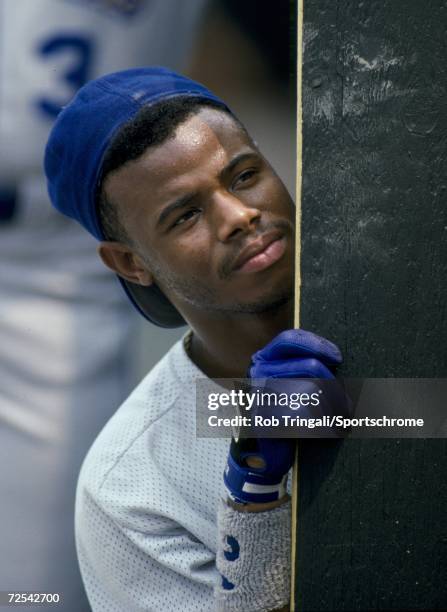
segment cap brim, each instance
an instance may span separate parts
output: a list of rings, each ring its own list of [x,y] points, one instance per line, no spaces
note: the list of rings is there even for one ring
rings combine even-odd
[[[186,322],[178,311],[165,296],[155,284],[148,286],[143,286],[129,282],[118,276],[120,282],[130,300],[138,311],[148,320],[159,327],[168,328],[174,328],[186,325]]]

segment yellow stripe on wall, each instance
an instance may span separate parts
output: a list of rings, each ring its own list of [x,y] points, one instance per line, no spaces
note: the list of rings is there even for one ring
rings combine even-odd
[[[303,22],[304,0],[297,0],[297,139],[296,144],[297,158],[296,181],[296,224],[295,247],[295,290],[294,313],[294,328],[300,328],[300,299],[301,277],[301,222],[302,200],[302,75],[303,53]],[[298,476],[299,472],[298,457],[298,445],[297,445],[293,470],[292,495],[291,554],[291,584],[290,611],[295,612],[296,608],[295,595],[297,576],[296,560],[297,556],[297,531],[298,509]]]

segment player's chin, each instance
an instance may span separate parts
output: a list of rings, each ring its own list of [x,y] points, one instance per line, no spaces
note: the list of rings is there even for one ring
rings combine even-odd
[[[258,315],[272,313],[280,309],[290,303],[293,299],[293,291],[287,292],[283,291],[280,293],[257,296],[257,298],[252,301],[248,300],[243,302],[240,302],[235,305],[234,311],[242,313]]]
[[[255,287],[246,286],[244,291],[239,294],[235,293],[236,301],[238,305],[236,311],[257,314],[265,313],[278,309],[293,300],[294,294],[294,287],[293,278],[285,277],[272,284],[259,284]]]

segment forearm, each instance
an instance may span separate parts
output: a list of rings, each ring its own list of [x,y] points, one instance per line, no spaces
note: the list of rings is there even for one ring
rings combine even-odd
[[[221,501],[218,519],[219,539],[216,564],[222,578],[221,583],[216,587],[215,594],[218,611],[269,612],[273,610],[287,610],[290,580],[290,504],[288,496],[280,500],[266,504],[258,504],[242,505]]]
[[[287,494],[279,500],[273,502],[261,504],[238,504],[229,499],[227,501],[228,504],[236,510],[242,512],[253,512],[255,513],[268,511],[280,506],[285,503],[291,498]],[[278,608],[271,612],[289,612],[290,608],[288,604],[280,609]]]

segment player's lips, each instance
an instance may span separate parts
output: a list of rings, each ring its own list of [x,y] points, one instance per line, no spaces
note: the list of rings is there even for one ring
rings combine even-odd
[[[269,267],[279,260],[283,255],[286,249],[287,244],[283,232],[276,230],[265,234],[258,239],[252,241],[241,252],[234,263],[233,270],[239,273],[250,273],[260,271]]]

